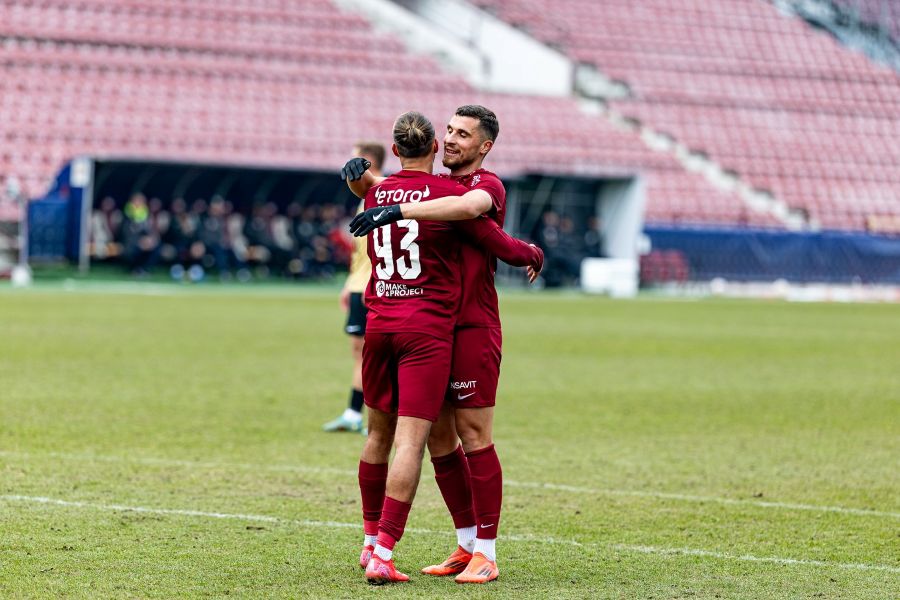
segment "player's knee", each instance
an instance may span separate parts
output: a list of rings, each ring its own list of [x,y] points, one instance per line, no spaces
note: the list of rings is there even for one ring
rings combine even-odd
[[[468,453],[488,447],[493,443],[492,436],[493,408],[480,408],[477,409],[456,410],[455,426],[464,449]]]
[[[375,442],[367,442],[362,453],[363,458],[366,462],[377,463],[387,463],[390,457],[391,445],[385,445]]]
[[[488,447],[493,443],[491,428],[480,423],[474,422],[457,423],[457,429],[459,438],[463,446],[464,451],[468,453]]]
[[[459,442],[456,432],[451,428],[442,428],[444,429],[433,428],[429,436],[427,445],[430,456],[435,457],[445,456],[453,452],[456,448]]]
[[[392,432],[378,430],[370,427],[365,444],[366,451],[370,453],[385,457],[389,455],[393,444],[393,437]]]
[[[396,438],[395,441],[396,451],[397,455],[403,455],[413,457],[417,456],[421,458],[424,454],[427,438],[407,437],[401,438]]]
[[[493,442],[491,436],[482,434],[480,435],[472,435],[464,436],[461,431],[460,438],[464,452],[470,453],[489,447]]]

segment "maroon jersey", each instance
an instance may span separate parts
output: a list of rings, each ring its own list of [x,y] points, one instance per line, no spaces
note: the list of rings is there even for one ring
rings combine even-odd
[[[460,312],[456,326],[481,327],[501,327],[497,293],[495,287],[496,258],[488,252],[470,243],[464,243],[461,249],[463,288]],[[465,186],[466,190],[478,189],[486,191],[492,198],[493,206],[486,214],[501,227],[504,223],[506,208],[506,191],[500,179],[493,173],[484,169],[480,169],[465,175],[448,178]]]
[[[451,223],[405,219],[376,229],[368,236],[367,249],[372,265],[372,274],[366,290],[367,331],[382,333],[413,332],[451,338],[457,320],[461,295],[460,250],[461,242],[459,234]],[[402,170],[370,189],[365,198],[365,208],[410,202],[422,202],[450,195],[463,195],[467,190],[452,180],[417,171]]]

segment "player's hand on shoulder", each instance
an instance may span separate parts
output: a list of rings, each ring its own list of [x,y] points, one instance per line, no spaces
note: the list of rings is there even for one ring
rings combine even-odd
[[[354,181],[359,180],[371,165],[371,162],[361,157],[355,157],[346,162],[341,171],[341,180]]]
[[[403,218],[400,205],[396,204],[387,206],[370,208],[356,215],[350,223],[349,226],[351,233],[356,237],[361,237],[366,235],[375,229],[380,227],[397,221]]]

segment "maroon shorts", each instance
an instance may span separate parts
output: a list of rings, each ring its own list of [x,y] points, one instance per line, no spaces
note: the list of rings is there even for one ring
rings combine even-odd
[[[363,351],[362,373],[365,405],[382,412],[436,421],[440,412],[449,379],[452,351],[452,341],[420,333],[379,333],[367,331]]]
[[[450,383],[447,393],[447,401],[457,408],[470,408],[491,407],[495,405],[502,354],[502,332],[500,328],[477,327],[456,328],[454,341]]]

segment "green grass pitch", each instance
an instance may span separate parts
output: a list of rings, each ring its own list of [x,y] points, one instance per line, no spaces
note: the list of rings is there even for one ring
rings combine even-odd
[[[356,470],[362,436],[322,433],[319,426],[345,407],[350,360],[335,289],[142,286],[121,285],[66,291],[60,286],[18,291],[0,286],[0,598],[340,597],[443,598],[900,598],[900,307],[882,305],[812,305],[740,301],[615,301],[571,295],[508,293],[502,299],[505,349],[495,435],[506,481],[499,553],[500,580],[479,588],[416,574],[420,567],[442,559],[456,543],[427,459],[408,529],[395,554],[398,567],[412,575],[412,583],[388,588],[368,587],[356,562],[362,535]]]

